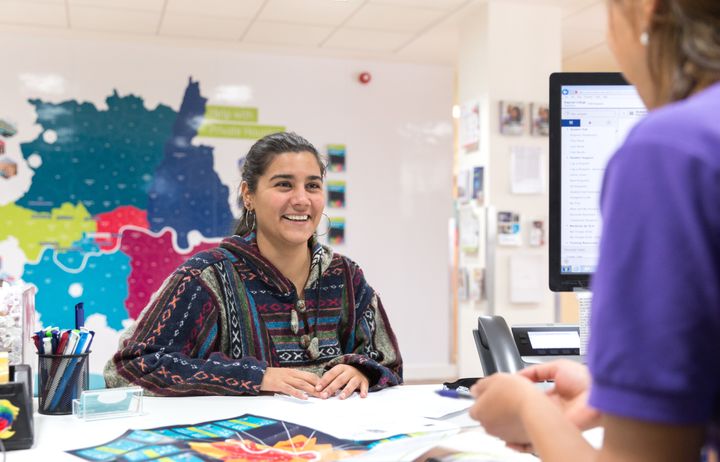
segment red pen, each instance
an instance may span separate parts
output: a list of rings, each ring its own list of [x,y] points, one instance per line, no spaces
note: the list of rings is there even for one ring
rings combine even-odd
[[[62,333],[59,340],[56,352],[56,354],[60,354],[58,355],[64,354],[64,350],[68,340],[69,335],[69,331],[65,329]]]

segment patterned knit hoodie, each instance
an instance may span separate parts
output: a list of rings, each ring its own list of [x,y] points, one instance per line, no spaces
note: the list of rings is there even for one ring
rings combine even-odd
[[[167,396],[258,394],[266,367],[292,367],[320,374],[338,364],[349,364],[359,369],[368,377],[372,391],[402,383],[402,361],[395,336],[377,294],[365,281],[362,270],[352,261],[311,240],[312,260],[309,279],[302,294],[298,295],[293,284],[259,252],[254,234],[228,237],[216,248],[198,253],[175,270],[165,281],[135,322],[121,337],[119,349],[105,367],[105,379],[108,387],[139,385],[152,394]],[[302,337],[316,338],[317,351],[310,352]],[[305,304],[305,311],[297,316],[298,301]]]

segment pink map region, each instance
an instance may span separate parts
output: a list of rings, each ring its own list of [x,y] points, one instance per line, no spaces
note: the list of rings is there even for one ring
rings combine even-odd
[[[115,247],[119,238],[119,231],[122,226],[132,225],[146,229],[148,229],[149,225],[147,219],[147,211],[142,210],[132,206],[121,206],[109,212],[98,214],[95,218],[97,225],[97,233],[107,233],[108,237],[100,237],[96,236],[95,241],[101,250],[110,250]]]
[[[152,294],[159,289],[163,281],[182,263],[192,255],[203,250],[217,246],[218,242],[204,242],[194,247],[185,253],[178,253],[173,246],[172,231],[168,229],[158,236],[154,236],[142,230],[127,230],[123,232],[120,249],[124,253],[129,256],[131,264],[131,271],[128,280],[128,297],[125,302],[125,306],[131,319],[136,319],[149,300]]]

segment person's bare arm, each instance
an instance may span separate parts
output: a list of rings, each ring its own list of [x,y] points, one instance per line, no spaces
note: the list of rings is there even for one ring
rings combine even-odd
[[[591,447],[578,428],[552,399],[533,387],[531,381],[517,375],[495,374],[473,385],[472,392],[478,398],[470,411],[470,415],[481,423],[486,431],[511,443],[522,444],[529,442],[534,452],[545,462],[657,462],[698,461],[704,436],[703,426],[668,425],[651,423],[615,416],[604,415],[602,421],[605,431],[603,446],[599,451]]]
[[[558,408],[550,402],[543,401],[527,408],[522,417],[535,452],[543,462],[674,462],[687,461],[694,462],[700,460],[700,452],[705,434],[702,426],[690,426],[659,424],[607,415],[603,415],[602,424],[605,430],[602,448],[598,451],[590,447],[574,424],[564,417]]]
[[[699,425],[670,425],[644,422],[610,415],[604,415],[602,424],[605,428],[603,449],[598,460],[602,462],[612,462],[616,461],[631,462],[668,462],[689,461],[694,462],[700,460],[700,453],[705,434],[703,427]]]
[[[477,399],[470,411],[470,416],[481,423],[488,433],[501,438],[516,447],[530,445],[541,457],[543,461],[562,461],[573,462],[594,460],[595,450],[586,442],[577,426],[568,419],[561,408],[549,397],[533,385],[531,381],[523,376],[499,373],[480,380],[470,389]]]

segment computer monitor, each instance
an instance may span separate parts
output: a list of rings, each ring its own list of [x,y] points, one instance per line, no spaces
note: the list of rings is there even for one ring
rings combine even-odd
[[[550,76],[549,178],[550,182],[549,209],[549,284],[552,291],[569,291],[588,288],[590,278],[597,264],[601,223],[599,208],[601,187],[606,163],[623,141],[631,128],[647,111],[634,87],[628,84],[620,73],[555,73]]]

